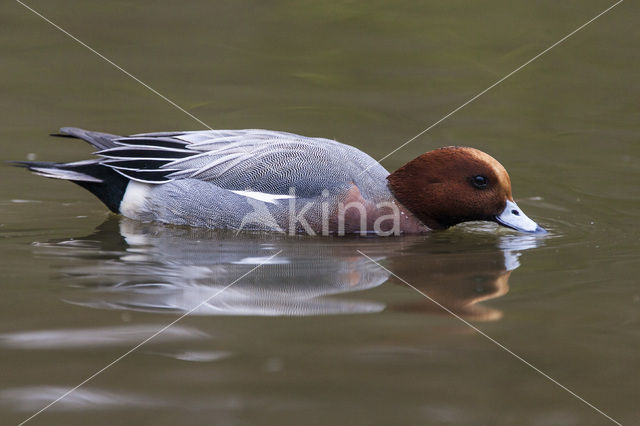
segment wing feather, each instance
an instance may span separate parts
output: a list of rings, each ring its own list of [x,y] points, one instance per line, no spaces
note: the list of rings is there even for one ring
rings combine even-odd
[[[251,190],[277,195],[289,195],[289,188],[295,187],[298,196],[317,196],[324,190],[340,185],[347,185],[357,179],[364,166],[372,164],[371,172],[387,172],[380,166],[375,164],[375,160],[355,148],[328,139],[310,138],[284,132],[250,129],[246,130],[228,130],[146,133],[119,138],[114,141],[117,146],[95,153],[103,158],[102,164],[135,181],[151,183],[163,183],[179,179],[196,179],[210,182],[225,189],[241,191]]]

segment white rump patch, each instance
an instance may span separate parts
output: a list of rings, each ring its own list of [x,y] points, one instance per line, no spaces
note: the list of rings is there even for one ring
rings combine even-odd
[[[233,193],[250,198],[252,198],[260,201],[269,203],[274,204],[278,204],[277,200],[282,199],[288,199],[297,198],[293,195],[273,194],[258,192],[250,191],[246,191],[232,190]]]
[[[122,200],[120,204],[120,213],[129,218],[136,218],[138,214],[143,208],[147,200],[151,188],[150,184],[141,183],[132,180],[128,184]]]

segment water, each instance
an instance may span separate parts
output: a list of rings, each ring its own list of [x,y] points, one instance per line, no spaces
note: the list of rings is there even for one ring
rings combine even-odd
[[[382,163],[393,170],[424,151],[445,145],[464,144],[483,149],[498,158],[510,172],[516,200],[529,216],[551,231],[546,237],[523,236],[491,225],[470,224],[427,236],[394,238],[316,238],[209,231],[137,223],[110,215],[89,193],[68,183],[46,180],[11,167],[0,167],[0,270],[2,279],[0,416],[3,424],[16,424],[214,294],[220,294],[34,419],[35,424],[608,424],[608,420],[407,286],[397,276],[475,326],[623,424],[638,422],[640,326],[639,256],[640,174],[637,6],[624,3]],[[215,128],[267,128],[332,138],[355,145],[378,159],[607,7],[600,1],[575,3],[449,2],[445,4],[316,2],[153,3],[33,2],[29,4]],[[157,130],[198,129],[200,125],[16,4],[2,6],[0,44],[4,53],[0,99],[2,160],[69,160],[86,158],[92,149],[78,142],[46,137],[64,124],[123,134]],[[223,292],[223,288],[280,250],[280,254]],[[365,259],[358,250],[382,264],[388,271]]]

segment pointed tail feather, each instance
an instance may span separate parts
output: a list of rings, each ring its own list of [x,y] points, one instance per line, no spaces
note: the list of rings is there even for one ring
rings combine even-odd
[[[76,167],[77,168],[82,165],[89,165],[88,162],[67,163],[43,162],[32,162],[27,161],[23,162],[11,162],[15,165],[25,167],[35,174],[46,177],[73,181],[76,182],[86,182],[103,183],[102,179],[94,176],[77,171],[72,168]],[[91,162],[95,164],[97,162]]]
[[[32,162],[28,161],[20,162],[13,162],[14,165],[24,167],[38,175],[50,178],[68,180],[90,191],[102,201],[109,209],[115,213],[119,213],[119,207],[127,187],[129,179],[116,172],[111,168],[100,164],[98,159],[67,163],[43,162]]]
[[[59,134],[51,134],[52,136],[74,138],[81,139],[89,143],[93,146],[101,150],[112,148],[118,145],[114,144],[114,140],[122,136],[106,133],[85,130],[83,129],[71,127],[62,127]]]

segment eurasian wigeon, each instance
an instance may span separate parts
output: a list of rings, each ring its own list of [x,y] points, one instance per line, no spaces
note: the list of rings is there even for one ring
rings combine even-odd
[[[204,227],[329,235],[353,233],[386,235],[408,233],[418,233],[447,228],[465,221],[491,221],[526,233],[544,233],[544,229],[526,216],[513,200],[509,175],[500,163],[484,152],[468,147],[445,147],[422,154],[391,174],[370,156],[355,148],[329,139],[305,137],[290,133],[264,130],[223,130],[145,133],[125,137],[68,127],[61,129],[59,136],[83,139],[98,149],[95,159],[69,163],[20,162],[33,172],[46,177],[69,180],[91,191],[112,211],[137,220]]]

